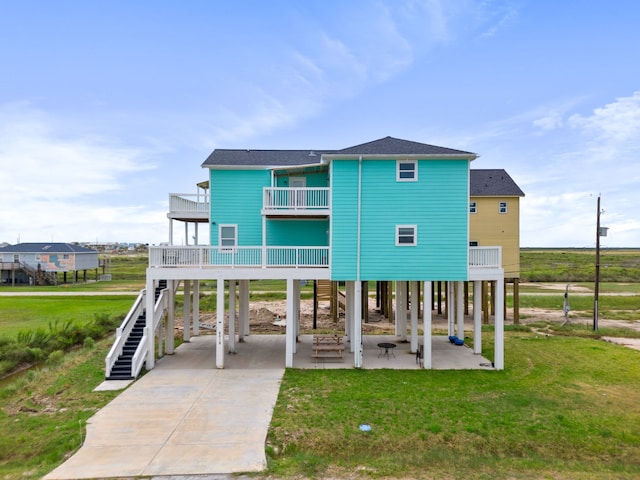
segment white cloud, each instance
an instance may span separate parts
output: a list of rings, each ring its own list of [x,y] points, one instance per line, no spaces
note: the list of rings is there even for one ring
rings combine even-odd
[[[55,121],[42,112],[23,102],[0,106],[0,181],[0,201],[4,207],[0,227],[0,241],[14,242],[19,237],[24,241],[44,241],[52,237],[59,241],[71,241],[108,236],[122,225],[126,239],[139,226],[148,224],[150,218],[156,218],[155,212],[150,212],[144,207],[126,205],[128,182],[138,173],[147,172],[154,167],[147,161],[148,155],[138,148],[124,147],[101,136],[74,136],[56,129]]]

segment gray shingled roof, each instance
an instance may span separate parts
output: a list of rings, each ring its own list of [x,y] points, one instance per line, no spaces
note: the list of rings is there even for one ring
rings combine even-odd
[[[77,253],[98,253],[98,251],[77,245],[65,243],[19,243],[21,244],[11,245],[0,248],[0,253]]]
[[[388,136],[387,137],[359,145],[340,150],[335,154],[362,155],[419,155],[423,154],[428,155],[463,155],[476,156],[476,154],[470,152],[416,142],[399,139]]]
[[[209,156],[202,165],[203,167],[220,166],[262,166],[266,167],[308,165],[320,163],[322,154],[334,151],[300,150],[248,150],[216,149]]]
[[[474,153],[394,138],[388,137],[340,150],[267,150],[215,149],[209,156],[202,165],[203,167],[224,166],[260,166],[269,167],[306,165],[319,163],[322,155],[393,155],[450,155],[477,156]]]
[[[470,169],[470,196],[518,196],[523,197],[526,195],[523,192],[504,169]]]

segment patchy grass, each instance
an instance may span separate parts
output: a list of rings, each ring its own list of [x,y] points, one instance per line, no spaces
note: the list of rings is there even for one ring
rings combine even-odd
[[[640,429],[638,352],[588,338],[538,335],[527,331],[506,332],[506,370],[501,372],[473,371],[440,371],[342,370],[336,371],[286,370],[269,434],[270,473],[274,475],[320,477],[331,473],[334,477],[417,478],[636,478],[640,473]],[[488,352],[493,349],[491,334],[487,332],[483,341]],[[371,432],[360,432],[359,424],[371,424]]]
[[[0,388],[0,429],[3,433],[0,437],[0,479],[33,479],[40,478],[60,464],[84,442],[87,419],[117,395],[117,392],[95,392],[91,391],[104,380],[104,359],[110,345],[109,341],[103,340],[95,344],[62,356],[57,364],[51,364],[38,371],[30,371],[21,378]]]

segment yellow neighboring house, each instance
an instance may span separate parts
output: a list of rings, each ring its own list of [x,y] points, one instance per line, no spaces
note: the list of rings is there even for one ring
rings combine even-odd
[[[498,245],[502,246],[502,261],[505,279],[515,279],[520,277],[520,233],[519,224],[520,220],[519,203],[520,197],[526,196],[504,169],[471,169],[470,174],[469,242],[471,246],[477,246]]]

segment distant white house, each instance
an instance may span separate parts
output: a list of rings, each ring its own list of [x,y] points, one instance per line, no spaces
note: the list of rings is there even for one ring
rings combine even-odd
[[[58,280],[58,273],[62,273],[66,283],[68,272],[75,272],[74,281],[78,281],[78,272],[82,271],[85,282],[87,270],[95,270],[99,267],[98,251],[77,245],[65,243],[22,243],[11,245],[0,248],[0,261],[1,283],[6,284],[56,284]]]

